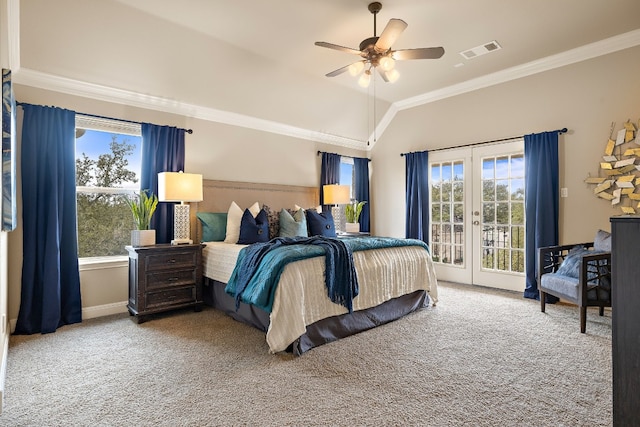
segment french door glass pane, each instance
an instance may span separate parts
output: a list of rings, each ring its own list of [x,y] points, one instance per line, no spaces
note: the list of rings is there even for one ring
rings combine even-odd
[[[464,163],[460,161],[448,161],[450,162],[432,163],[431,168],[431,236],[432,258],[436,262],[463,266],[464,262],[464,203]]]
[[[482,158],[482,183],[482,268],[486,270],[508,271],[522,273],[524,269],[524,160],[523,154]]]

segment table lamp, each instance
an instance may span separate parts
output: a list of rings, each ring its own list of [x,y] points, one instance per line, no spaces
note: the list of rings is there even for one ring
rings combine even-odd
[[[202,175],[179,172],[162,172],[158,174],[158,200],[161,202],[181,202],[174,205],[174,239],[170,241],[172,245],[185,244],[190,244],[194,242],[190,238],[190,206],[184,202],[198,202],[203,200],[203,194]]]
[[[346,225],[346,219],[342,212],[343,207],[338,205],[345,205],[350,203],[350,186],[346,185],[332,184],[332,185],[323,185],[323,198],[324,204],[330,205],[334,205],[331,209],[331,213],[334,220],[335,228],[336,232],[344,232]]]

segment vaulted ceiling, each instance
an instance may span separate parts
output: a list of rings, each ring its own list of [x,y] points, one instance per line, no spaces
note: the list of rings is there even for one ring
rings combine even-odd
[[[400,77],[396,83],[385,83],[377,75],[374,84],[364,90],[348,72],[332,78],[324,74],[358,60],[358,56],[313,45],[315,41],[324,41],[357,49],[363,39],[373,36],[373,16],[367,9],[370,0],[180,0],[56,0],[7,1],[19,7],[19,49],[11,56],[19,83],[141,106],[304,138],[364,149],[375,126],[380,135],[397,111],[640,44],[640,2],[636,0],[385,0],[377,17],[377,36],[391,18],[403,19],[409,25],[394,44],[393,49],[443,46],[446,54],[438,60],[396,61]],[[462,52],[496,40],[501,49],[469,60],[462,56]]]

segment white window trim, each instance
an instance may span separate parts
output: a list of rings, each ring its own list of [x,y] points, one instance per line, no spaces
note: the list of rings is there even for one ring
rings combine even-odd
[[[125,134],[140,137],[141,135],[141,124],[113,119],[88,116],[80,114],[76,114],[76,128],[87,129],[120,134]]]
[[[108,269],[116,268],[127,267],[129,259],[127,255],[119,255],[115,256],[91,257],[79,258],[79,271],[86,271]]]

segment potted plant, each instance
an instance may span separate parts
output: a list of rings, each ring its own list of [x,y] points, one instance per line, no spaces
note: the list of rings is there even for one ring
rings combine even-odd
[[[352,233],[356,233],[360,231],[359,222],[359,218],[363,208],[363,206],[368,202],[364,201],[356,202],[346,205],[345,209],[346,225],[346,231]]]
[[[157,196],[148,190],[141,190],[139,194],[135,194],[132,198],[127,197],[123,198],[131,210],[133,217],[136,229],[131,231],[131,242],[132,246],[147,246],[155,244],[155,230],[149,229],[151,219],[157,207],[158,201]]]

